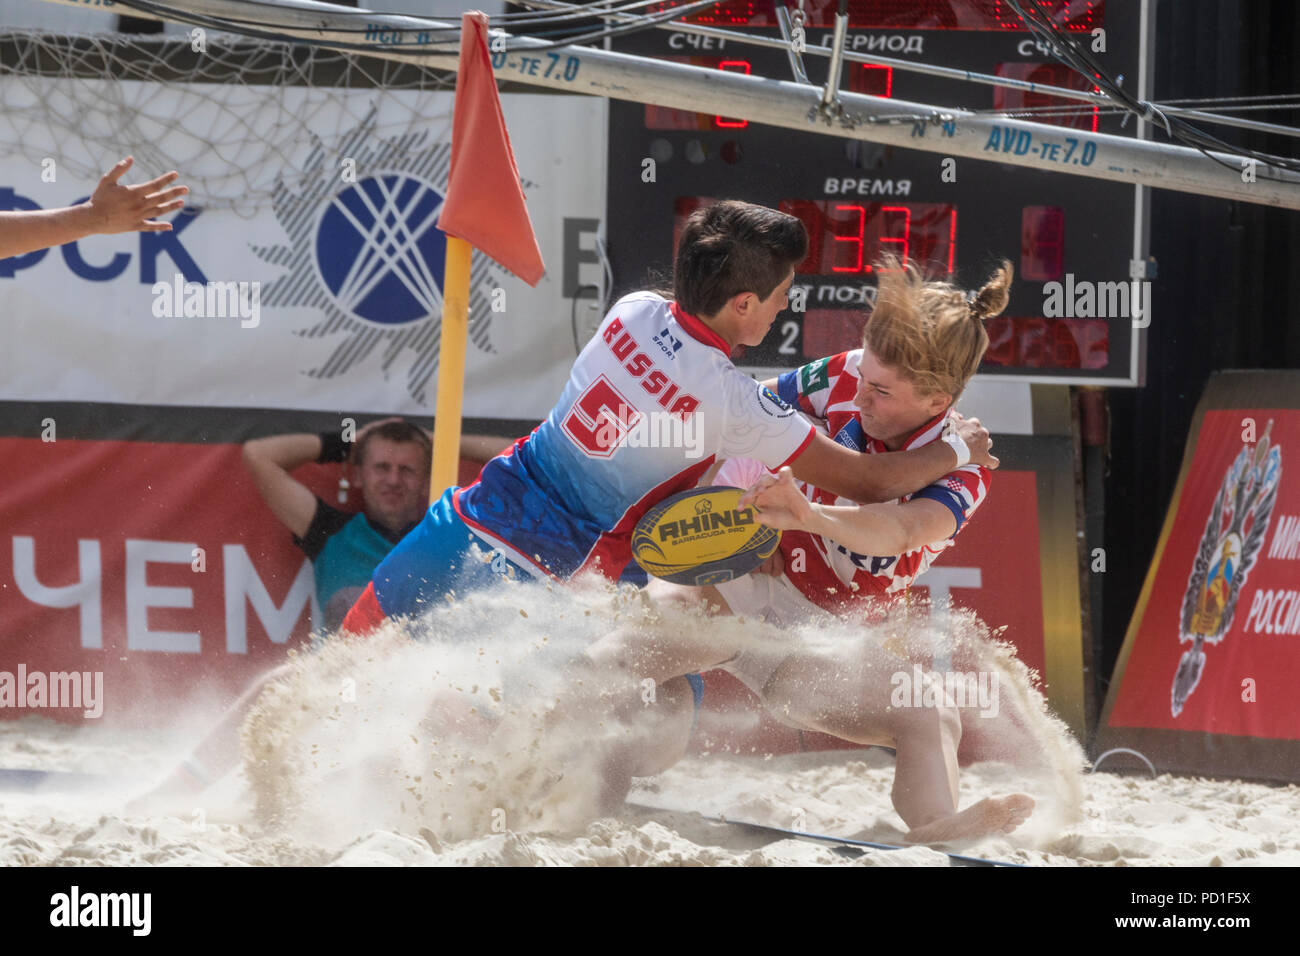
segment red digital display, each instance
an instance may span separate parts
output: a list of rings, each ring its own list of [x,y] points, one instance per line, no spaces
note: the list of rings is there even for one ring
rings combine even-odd
[[[874,263],[880,256],[890,254],[953,271],[955,258],[957,213],[955,205],[927,203],[863,203],[840,200],[783,200],[777,209],[801,219],[808,231],[810,246],[809,254],[798,270],[798,274],[835,276],[868,275],[874,271]]]
[[[1046,107],[1070,108],[1079,112],[1027,116],[1026,118],[1045,123],[1096,132],[1098,128],[1098,109],[1083,102],[1013,88],[995,87],[993,91],[993,107],[998,110],[1040,109]],[[1087,92],[1098,92],[1097,88],[1084,77],[1062,63],[1010,62],[997,64],[995,75],[1008,78]]]
[[[1026,32],[1023,21],[1006,0],[850,0],[848,7],[850,29],[910,29]],[[777,27],[773,0],[726,0],[713,7],[684,17],[684,22],[722,26]],[[1105,0],[1023,0],[1046,13],[1059,28],[1073,32],[1085,32],[1103,25]],[[803,8],[808,17],[806,24],[809,28],[831,28],[834,22],[839,0],[805,0]],[[653,14],[681,5],[681,1],[652,4],[647,12]]]
[[[881,97],[892,97],[893,66],[857,63],[851,64],[845,79],[847,91]]]
[[[990,343],[984,358],[985,366],[1017,368],[1095,370],[1107,368],[1110,353],[1109,326],[1106,320],[1000,316],[986,322]]]
[[[734,59],[721,60],[716,66],[719,70],[743,73],[748,76],[752,71],[750,62],[746,60]],[[714,122],[718,128],[740,129],[748,126],[748,121],[741,119],[730,119],[720,116],[714,116]]]
[[[646,104],[645,109],[645,126],[651,130],[680,130],[701,131],[717,129],[745,129],[750,123],[746,120],[710,115],[687,110],[662,107]],[[737,58],[698,56],[666,56],[659,59],[697,66],[747,74],[753,72],[750,61]]]
[[[911,258],[923,264],[953,272],[955,260],[957,211],[955,205],[927,203],[856,203],[839,200],[781,200],[777,210],[800,218],[809,235],[809,253],[796,274],[832,277],[865,276],[873,273],[875,260],[886,253]],[[674,208],[674,251],[684,222],[693,211],[718,201],[710,197],[677,197]]]

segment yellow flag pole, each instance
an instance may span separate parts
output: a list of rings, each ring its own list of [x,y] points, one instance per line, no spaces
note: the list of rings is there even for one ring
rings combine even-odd
[[[446,252],[443,289],[443,304],[430,492],[430,501],[437,501],[444,491],[456,484],[458,473],[464,379],[467,344],[469,283],[472,247],[464,240],[448,235]]]

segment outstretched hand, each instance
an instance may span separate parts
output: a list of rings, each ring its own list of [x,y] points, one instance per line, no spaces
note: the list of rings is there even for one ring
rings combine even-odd
[[[757,520],[766,526],[781,530],[802,529],[812,515],[811,504],[795,485],[791,469],[787,466],[782,468],[777,476],[764,475],[740,497],[739,508],[754,507]]]
[[[93,233],[109,234],[136,231],[160,232],[172,230],[172,224],[160,221],[156,217],[182,208],[186,202],[183,198],[190,190],[185,186],[166,187],[180,177],[178,172],[171,171],[145,183],[132,186],[121,185],[119,181],[133,163],[133,157],[127,157],[116,164],[103,176],[87,204],[90,210]]]

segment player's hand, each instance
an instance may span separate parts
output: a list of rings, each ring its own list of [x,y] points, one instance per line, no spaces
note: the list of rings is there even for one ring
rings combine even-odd
[[[777,476],[765,475],[741,496],[739,508],[754,507],[758,521],[766,526],[781,530],[801,530],[812,516],[811,504],[795,485],[791,469],[787,466],[782,468]]]
[[[777,477],[771,474],[767,474],[759,477],[741,496],[738,502],[738,509],[743,510],[752,506],[757,495],[769,488],[777,482]]]
[[[145,183],[132,186],[124,186],[118,182],[133,163],[133,157],[127,157],[116,164],[103,176],[87,204],[90,210],[91,223],[94,233],[111,234],[134,231],[160,232],[173,229],[170,223],[159,221],[156,217],[182,208],[186,202],[182,197],[190,191],[185,185],[166,188],[179,177],[179,172],[172,171]]]
[[[963,439],[970,451],[971,463],[994,469],[999,466],[999,459],[992,455],[991,450],[992,441],[989,431],[981,425],[978,418],[957,420],[956,426],[957,434]]]

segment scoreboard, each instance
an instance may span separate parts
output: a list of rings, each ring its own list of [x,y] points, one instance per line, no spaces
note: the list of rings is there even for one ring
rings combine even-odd
[[[874,263],[883,252],[917,259],[931,274],[976,289],[1002,257],[1011,260],[1017,271],[1009,308],[986,326],[991,338],[981,377],[1078,384],[1136,385],[1141,375],[1138,335],[1150,316],[1045,315],[1048,283],[1128,283],[1146,276],[1146,196],[1140,187],[964,158],[945,162],[943,155],[761,125],[739,118],[611,100],[607,245],[616,287],[625,290],[645,285],[647,267],[662,276],[671,273],[670,252],[685,217],[701,205],[727,197],[762,203],[801,218],[808,230],[811,250],[794,279],[805,310],[783,312],[762,345],[736,352],[738,365],[767,373],[860,345],[861,328],[875,291]],[[850,0],[846,50],[1083,90],[1090,84],[1053,58],[1004,0]],[[1069,129],[1132,135],[1136,125],[1074,101],[845,60],[840,89],[934,105],[983,111],[1060,106],[1085,108],[1039,120],[1063,127],[1064,163],[1086,167],[1094,161],[1095,145],[1067,135]],[[1049,13],[1060,28],[1080,38],[1113,76],[1135,91],[1148,62],[1145,0],[1023,0]],[[615,50],[713,69],[791,79],[788,52],[685,32],[650,30],[614,40]],[[683,21],[781,38],[772,0],[729,0]],[[837,0],[804,0],[806,44],[829,46]],[[825,84],[829,57],[804,55],[810,83]],[[654,159],[654,182],[642,182],[646,157]],[[654,14],[678,4],[660,2],[645,11]]]

